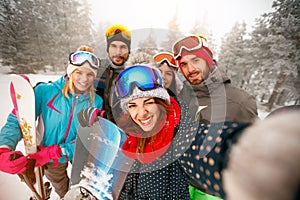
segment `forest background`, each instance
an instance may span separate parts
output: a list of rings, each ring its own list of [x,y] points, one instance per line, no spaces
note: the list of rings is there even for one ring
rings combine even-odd
[[[300,6],[298,0],[274,0],[272,4],[273,10],[257,17],[251,31],[247,31],[247,23],[237,21],[229,32],[225,34],[220,43],[216,45],[214,34],[205,20],[196,20],[194,26],[190,29],[189,34],[203,33],[206,37],[208,45],[212,50],[219,64],[228,74],[234,85],[244,89],[255,96],[260,106],[269,111],[282,106],[299,104],[300,82]],[[65,71],[68,61],[68,55],[81,45],[86,44],[94,47],[96,55],[103,59],[107,56],[105,39],[104,34],[107,27],[111,25],[108,21],[95,23],[92,19],[92,4],[87,0],[28,0],[24,1],[16,0],[1,0],[0,5],[0,73],[5,74],[9,73],[36,74],[59,74]],[[152,63],[152,56],[160,51],[170,51],[173,44],[177,39],[185,35],[178,24],[178,15],[171,16],[166,29],[148,28],[132,30],[133,40],[130,59],[128,65],[138,63]]]

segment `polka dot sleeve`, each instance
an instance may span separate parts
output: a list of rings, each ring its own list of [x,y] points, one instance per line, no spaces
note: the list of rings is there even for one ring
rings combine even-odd
[[[228,154],[232,145],[236,142],[238,138],[242,131],[248,124],[243,124],[232,122],[223,123],[201,124],[195,137],[189,148],[179,159],[181,165],[189,176],[198,183],[202,185],[209,191],[215,195],[225,199],[225,195],[222,184],[222,171],[226,166],[228,158]]]

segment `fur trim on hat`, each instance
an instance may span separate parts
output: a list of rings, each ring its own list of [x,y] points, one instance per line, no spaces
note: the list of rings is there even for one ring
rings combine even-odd
[[[70,76],[73,72],[75,70],[79,68],[83,68],[81,67],[87,68],[92,70],[92,71],[95,75],[96,78],[97,74],[97,70],[91,67],[89,63],[85,62],[84,64],[80,66],[76,66],[69,63],[67,69],[67,74],[69,78]]]
[[[132,100],[135,99],[143,97],[156,97],[162,99],[166,101],[170,104],[170,97],[166,89],[162,88],[162,87],[150,90],[143,91],[141,90],[137,87],[136,86],[133,90],[131,95],[127,96],[128,97],[121,98],[120,103],[121,109],[122,107],[123,112],[128,112],[127,104]]]

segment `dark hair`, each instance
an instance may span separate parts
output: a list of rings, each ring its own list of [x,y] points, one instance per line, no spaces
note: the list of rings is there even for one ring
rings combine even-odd
[[[176,80],[175,73],[173,70],[172,75],[173,77],[172,82],[170,86],[167,90],[170,96],[176,96],[177,94],[177,89]]]
[[[176,70],[177,69],[169,65],[170,64],[166,61],[164,61],[158,65],[158,68],[162,66],[165,62],[168,66],[168,67],[172,69],[172,82],[170,86],[167,90],[168,94],[173,97],[177,95],[177,91],[176,78],[175,74]]]
[[[123,114],[118,122],[118,126],[122,129],[123,129],[126,134],[139,134],[144,132],[142,128],[134,122],[128,113],[121,113]],[[154,98],[155,103],[161,105],[163,109],[161,109],[162,113],[159,120],[167,113],[171,112],[171,110],[168,103],[164,100],[159,98],[154,97],[153,100]],[[155,133],[154,135],[148,138],[140,138],[138,142],[138,146],[136,154],[137,153],[141,153],[143,152],[145,143],[147,139],[153,140],[155,137]]]

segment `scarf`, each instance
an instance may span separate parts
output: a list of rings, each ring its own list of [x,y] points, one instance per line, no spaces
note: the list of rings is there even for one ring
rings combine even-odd
[[[169,104],[170,112],[167,113],[167,117],[166,122],[161,130],[155,135],[154,139],[148,138],[146,140],[145,146],[142,153],[137,153],[138,143],[141,135],[128,134],[128,137],[122,146],[122,152],[128,157],[139,161],[145,164],[150,163],[161,157],[168,149],[171,143],[174,133],[175,127],[179,124],[180,120],[180,107],[176,100],[171,97],[170,100],[171,103]]]

